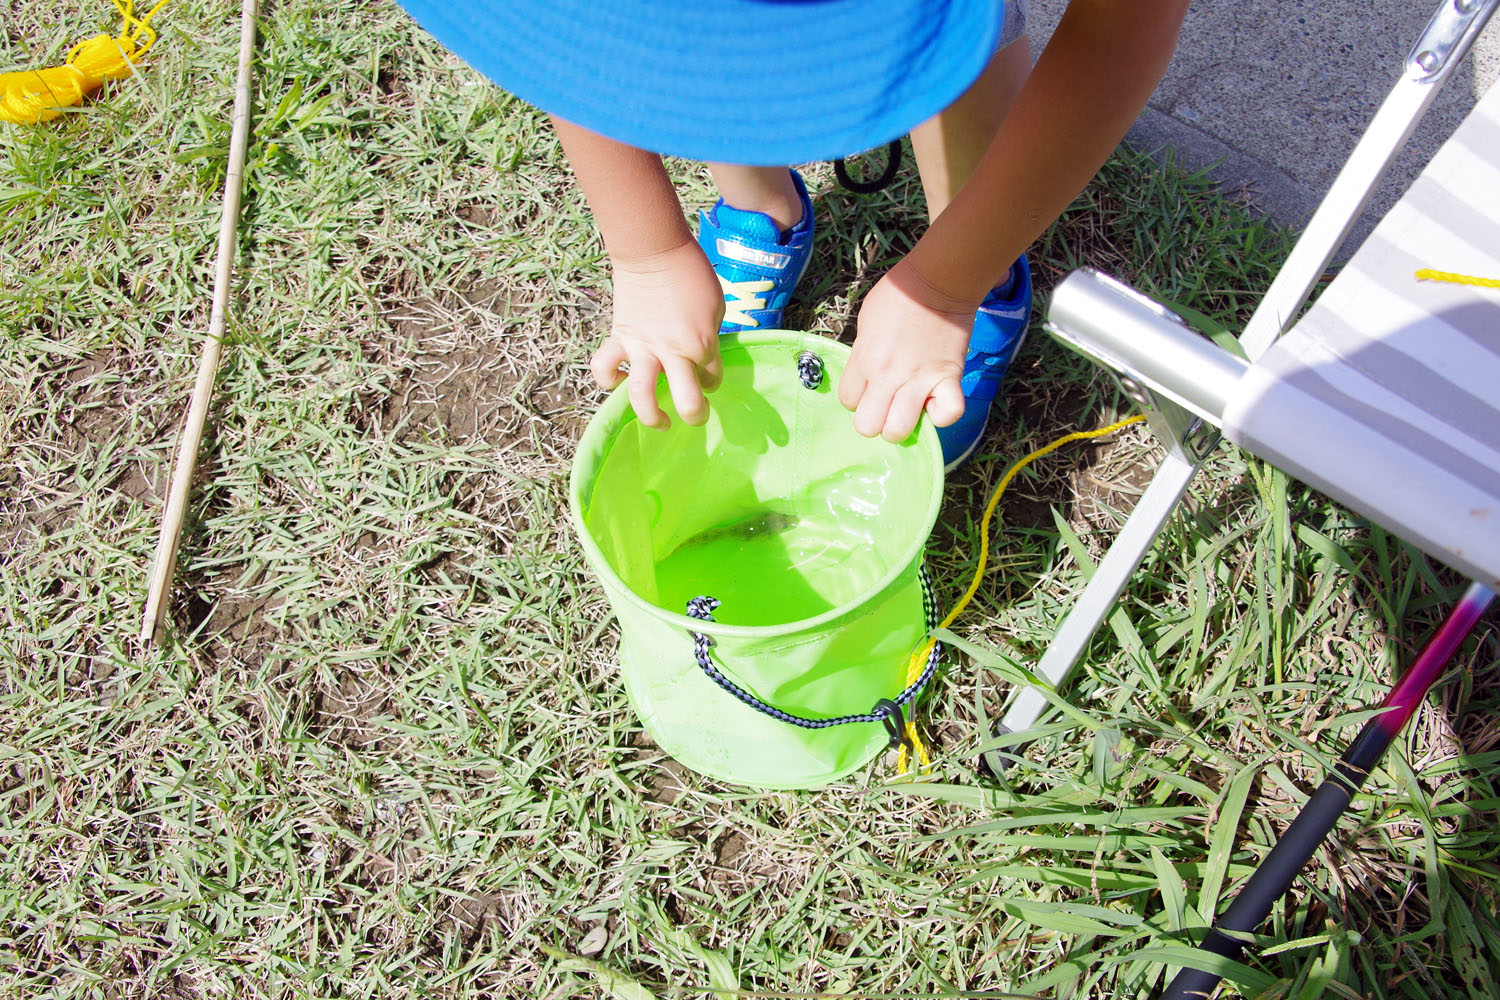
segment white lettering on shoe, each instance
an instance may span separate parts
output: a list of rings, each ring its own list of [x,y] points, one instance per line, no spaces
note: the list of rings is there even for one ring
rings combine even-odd
[[[770,253],[719,237],[716,242],[717,252],[723,257],[749,265],[773,268],[778,270],[785,269],[791,262],[791,255]]]

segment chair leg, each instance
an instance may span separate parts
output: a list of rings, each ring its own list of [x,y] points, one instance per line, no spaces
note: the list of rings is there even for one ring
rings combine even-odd
[[[1035,672],[1054,688],[1064,684],[1098,627],[1109,615],[1118,598],[1173,511],[1200,466],[1176,454],[1168,453],[1131,515],[1090,578],[1082,595],[1063,621]],[[1020,732],[1033,727],[1049,705],[1045,698],[1032,687],[1021,688],[997,728],[996,733]]]

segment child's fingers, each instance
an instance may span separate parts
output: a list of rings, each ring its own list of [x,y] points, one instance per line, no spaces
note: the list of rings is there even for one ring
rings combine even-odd
[[[945,427],[954,423],[962,417],[965,409],[965,403],[959,379],[952,376],[943,378],[932,391],[925,402],[925,408],[935,427]]]
[[[706,392],[713,392],[722,384],[723,374],[723,362],[716,351],[709,360],[698,363],[696,367],[700,386]]]
[[[857,408],[866,390],[868,384],[867,380],[855,365],[851,363],[844,371],[840,379],[838,387],[838,399],[845,409],[853,411]]]
[[[892,388],[886,382],[867,383],[855,410],[853,423],[857,432],[867,438],[879,435],[885,426],[893,398]]]
[[[908,382],[901,386],[894,395],[881,430],[882,437],[888,442],[899,443],[909,437],[922,413],[929,394],[920,382]]]
[[[628,395],[632,407],[641,423],[654,429],[664,429],[670,426],[670,420],[657,404],[656,391],[658,377],[662,370],[659,362],[654,358],[648,356],[632,360],[628,380]]]
[[[595,379],[603,389],[611,390],[627,377],[620,367],[628,358],[623,346],[611,336],[595,351],[590,360],[590,369]]]
[[[698,426],[706,422],[708,415],[708,404],[698,382],[698,367],[692,362],[679,356],[669,356],[661,360],[675,408],[684,421],[690,425]]]

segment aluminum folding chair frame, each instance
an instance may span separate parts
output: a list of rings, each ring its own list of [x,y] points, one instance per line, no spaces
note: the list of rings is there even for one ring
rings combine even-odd
[[[1477,577],[1465,595],[1268,854],[1203,936],[1196,953],[1203,960],[1185,964],[1166,988],[1162,1000],[1207,1000],[1218,986],[1224,959],[1233,960],[1312,856],[1500,588],[1500,536],[1487,534],[1500,470],[1492,381],[1498,359],[1490,310],[1416,290],[1409,274],[1405,294],[1386,295],[1384,284],[1418,246],[1447,255],[1463,243],[1473,261],[1500,266],[1495,246],[1500,218],[1492,210],[1470,214],[1472,190],[1494,191],[1498,162],[1489,154],[1499,127],[1500,84],[1494,88],[1350,262],[1348,276],[1341,275],[1287,340],[1279,345],[1388,164],[1497,7],[1500,0],[1445,0],[1407,60],[1405,75],[1387,98],[1239,339],[1248,362],[1198,336],[1165,308],[1095,271],[1071,274],[1054,293],[1046,327],[1053,336],[1110,369],[1168,447],[1167,457],[1039,665],[1038,673],[1055,686],[1063,681],[1116,601],[1225,426],[1235,440],[1283,459],[1291,470],[1351,503],[1373,505],[1432,553]],[[1032,727],[1048,704],[1035,689],[1022,689],[1002,721],[1001,731],[1020,732]],[[1449,432],[1487,458],[1476,460],[1440,439]],[[1343,454],[1305,433],[1309,424],[1351,450]],[[1340,307],[1364,318],[1368,328],[1352,326]],[[1419,480],[1424,489],[1416,499],[1405,496]]]
[[[1242,363],[1207,344],[1197,352],[1186,338],[1172,335],[1174,371],[1166,385],[1151,340],[1153,333],[1183,333],[1195,340],[1182,321],[1154,302],[1100,276],[1069,276],[1053,294],[1044,329],[1058,339],[1117,373],[1124,391],[1144,409],[1154,432],[1168,447],[1164,460],[1034,670],[1053,688],[1063,685],[1116,603],[1218,439],[1216,431],[1226,400],[1226,383],[1237,377]],[[1290,326],[1357,219],[1372,190],[1497,8],[1500,0],[1444,0],[1406,59],[1403,75],[1382,104],[1246,326],[1238,342],[1251,363],[1263,356]],[[997,735],[1021,733],[1035,726],[1050,704],[1037,689],[1019,687],[996,728]]]

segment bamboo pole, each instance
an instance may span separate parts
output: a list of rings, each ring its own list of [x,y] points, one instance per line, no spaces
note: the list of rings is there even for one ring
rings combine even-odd
[[[242,195],[244,167],[249,130],[252,62],[258,0],[242,0],[239,57],[230,148],[224,190],[210,321],[169,486],[162,525],[150,577],[141,633],[142,642],[149,645],[156,641],[166,618],[167,596],[175,570],[179,542],[205,422],[222,349],[228,301],[231,292],[234,251]]]

